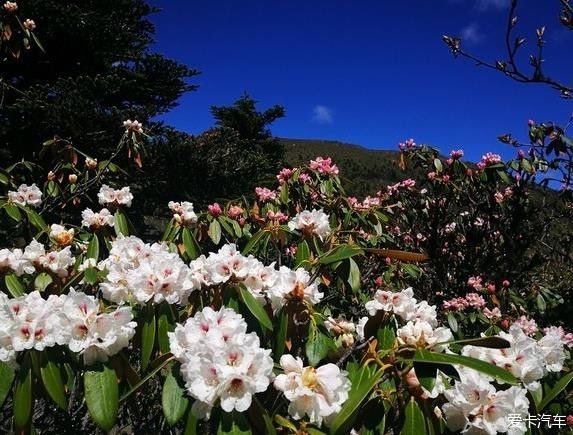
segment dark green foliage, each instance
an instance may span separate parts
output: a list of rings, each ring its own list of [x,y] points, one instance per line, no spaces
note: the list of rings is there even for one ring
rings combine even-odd
[[[151,118],[172,108],[181,94],[196,87],[187,83],[187,79],[198,73],[179,63],[149,51],[155,29],[148,16],[156,11],[143,0],[31,0],[21,5],[19,11],[27,17],[33,17],[38,26],[36,33],[47,53],[43,54],[38,50],[31,50],[15,62],[4,63],[2,77],[17,90],[4,89],[4,102],[0,116],[0,141],[3,145],[2,162],[30,156],[39,150],[42,142],[54,136],[69,138],[84,151],[97,157],[113,148],[122,135],[121,122],[127,118],[136,119],[148,125]]]

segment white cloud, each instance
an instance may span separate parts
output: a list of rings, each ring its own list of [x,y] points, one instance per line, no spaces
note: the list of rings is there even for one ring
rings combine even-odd
[[[460,33],[461,38],[463,43],[466,43],[471,45],[480,43],[484,39],[484,35],[480,32],[479,25],[475,23],[472,23],[463,28]]]
[[[316,105],[313,110],[313,115],[312,120],[317,123],[322,124],[331,124],[333,121],[333,114],[331,109],[326,106],[322,105]]]

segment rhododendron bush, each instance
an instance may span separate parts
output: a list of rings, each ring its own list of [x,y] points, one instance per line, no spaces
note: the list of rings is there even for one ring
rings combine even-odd
[[[43,424],[34,409],[53,406],[53,413],[86,414],[103,430],[139,425],[132,407],[148,396],[157,402],[148,410],[165,426],[187,433],[441,433],[459,431],[473,433],[527,433],[527,414],[570,415],[572,333],[559,322],[549,322],[539,315],[565,303],[558,289],[547,287],[533,295],[523,284],[531,275],[518,275],[514,247],[522,243],[520,256],[532,249],[507,219],[527,204],[528,189],[511,165],[489,153],[475,166],[463,162],[461,150],[444,159],[433,149],[408,141],[401,145],[403,166],[416,165],[426,171],[425,179],[407,179],[362,200],[346,197],[335,161],[319,156],[304,167],[281,169],[274,186],[255,188],[251,200],[244,198],[198,210],[188,201],[164,201],[173,216],[160,240],[141,240],[128,211],[137,198],[128,186],[116,184],[113,158],[101,163],[69,147],[63,161],[39,179],[17,166],[3,170],[2,223],[13,237],[0,250],[1,291],[0,296],[0,397],[9,428],[23,433]],[[136,121],[127,121],[116,154],[127,151],[136,165],[140,165],[146,130]],[[72,218],[68,223],[57,219],[63,207]]]
[[[243,197],[197,209],[190,198],[166,198],[162,207],[172,215],[160,240],[147,240],[130,207],[138,202],[137,181],[127,177],[119,161],[145,169],[145,148],[154,146],[145,125],[130,118],[117,127],[122,137],[112,154],[99,161],[58,136],[44,143],[36,161],[23,160],[0,170],[0,362],[0,410],[2,430],[16,433],[97,431],[183,433],[322,434],[546,433],[573,425],[572,362],[573,334],[569,317],[572,281],[570,223],[573,208],[566,194],[540,189],[533,181],[545,165],[538,152],[522,153],[507,163],[496,153],[487,153],[475,164],[464,161],[462,149],[445,156],[410,139],[401,144],[398,165],[416,176],[385,187],[365,198],[347,197],[342,183],[344,173],[331,158],[318,156],[303,166],[279,170],[274,185],[256,186]],[[33,19],[21,23],[11,44],[36,44]],[[15,21],[17,3],[5,2],[3,23]],[[530,132],[542,128],[530,123]]]

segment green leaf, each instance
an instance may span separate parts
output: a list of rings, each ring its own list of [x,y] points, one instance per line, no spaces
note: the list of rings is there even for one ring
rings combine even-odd
[[[34,288],[36,291],[43,292],[53,281],[52,277],[48,274],[44,272],[42,272],[35,278],[34,283]]]
[[[21,214],[17,206],[11,203],[6,203],[4,207],[9,217],[18,222],[21,220]]]
[[[281,203],[286,204],[288,203],[289,195],[289,189],[287,183],[285,183],[281,185],[280,189],[279,198],[281,202]]]
[[[239,284],[239,292],[241,299],[244,304],[254,316],[260,323],[263,327],[271,331],[273,330],[272,322],[267,313],[263,307],[254,297],[247,289],[243,284]]]
[[[40,368],[40,371],[43,384],[47,392],[56,405],[63,410],[67,410],[67,401],[64,384],[60,368],[57,364],[50,359],[49,354],[43,353],[42,356],[42,364]]]
[[[124,214],[119,210],[115,212],[114,217],[114,226],[116,234],[118,237],[119,235],[128,236],[129,234],[129,230],[127,220]]]
[[[84,374],[85,399],[90,416],[98,426],[107,431],[111,430],[116,422],[119,405],[119,392],[117,379],[115,371],[106,365],[101,364],[88,370]]]
[[[348,399],[343,405],[341,410],[333,421],[330,428],[333,435],[344,435],[348,434],[355,418],[362,403],[370,393],[383,375],[384,371],[380,369],[373,373],[368,366],[362,366],[351,387]]]
[[[152,354],[155,341],[156,329],[155,315],[153,306],[147,306],[143,308],[141,320],[141,364],[142,372],[146,371]]]
[[[169,342],[168,333],[174,330],[175,326],[175,320],[169,304],[164,300],[159,306],[158,310],[157,327],[157,339],[160,351],[160,352],[164,354],[170,352],[170,346]]]
[[[560,378],[552,389],[545,394],[545,396],[541,402],[538,407],[538,411],[543,411],[547,405],[551,403],[568,385],[573,379],[573,370],[566,375]]]
[[[197,435],[197,431],[198,419],[192,412],[188,412],[187,422],[186,423],[184,435]]]
[[[1,408],[10,392],[15,376],[15,370],[0,360],[0,408]]]
[[[45,231],[48,227],[45,221],[44,220],[38,213],[31,209],[27,208],[26,211],[29,220],[31,224],[39,230]]]
[[[221,416],[218,429],[217,430],[217,435],[232,435],[253,434],[246,419],[243,413],[241,413],[234,411],[231,413],[221,412]]]
[[[32,389],[32,370],[28,355],[27,355],[23,364],[18,371],[15,383],[13,399],[13,403],[14,425],[17,432],[24,432],[24,430],[29,424],[31,422],[33,406]]]
[[[377,336],[378,344],[382,350],[389,350],[393,348],[396,339],[395,332],[392,326],[388,325],[383,326],[385,327],[378,331]]]
[[[201,255],[201,251],[199,246],[194,236],[188,228],[184,228],[182,234],[183,242],[187,256],[192,260],[196,259]]]
[[[284,350],[288,332],[288,314],[287,310],[283,307],[278,314],[279,319],[278,323],[279,327],[275,339],[274,348],[274,352],[275,360],[279,360]]]
[[[218,221],[215,219],[210,223],[208,233],[211,239],[215,245],[218,245],[220,241],[221,237],[221,226]]]
[[[93,284],[97,282],[98,276],[98,272],[96,268],[89,267],[91,268],[86,268],[84,272],[84,281],[89,284]]]
[[[93,234],[88,246],[87,252],[86,254],[88,258],[92,258],[96,260],[97,261],[99,257],[99,242],[98,238],[96,234]]]
[[[482,337],[444,342],[450,344],[456,344],[469,345],[497,349],[502,349],[510,347],[510,343],[506,340],[498,336],[491,336],[487,337]],[[443,342],[439,344],[444,344]]]
[[[15,274],[9,274],[5,276],[5,283],[7,288],[10,293],[14,298],[19,297],[24,295],[25,289],[21,282]]]
[[[349,258],[349,271],[347,281],[354,292],[357,292],[360,288],[361,283],[360,279],[361,275],[357,263],[351,258]]]
[[[329,350],[335,348],[334,342],[331,338],[320,332],[316,331],[315,333],[311,334],[306,344],[305,349],[307,357],[309,361],[310,365],[315,366],[323,359],[328,355]]]
[[[320,256],[318,260],[320,264],[329,264],[337,262],[345,259],[350,258],[356,255],[363,254],[363,250],[357,245],[353,245],[343,244],[345,245],[340,245]]]
[[[512,385],[516,385],[518,381],[510,372],[494,365],[477,359],[459,355],[438,353],[432,352],[425,349],[418,349],[413,357],[412,361],[417,362],[421,362],[450,365],[457,364],[471,368],[494,378]]]
[[[268,231],[264,230],[260,230],[252,236],[245,246],[241,251],[242,255],[246,255],[251,252],[260,241],[265,234],[269,234]]]
[[[435,167],[437,172],[440,173],[443,171],[443,166],[441,161],[439,158],[435,158],[434,161],[434,167]]]
[[[303,240],[302,242],[298,244],[295,259],[295,268],[301,267],[305,267],[303,263],[309,260],[310,256],[310,249],[306,240]]]
[[[458,331],[458,323],[453,313],[452,312],[448,312],[447,317],[448,324],[450,328],[454,333]]]
[[[185,396],[184,389],[179,384],[172,371],[169,371],[164,382],[162,393],[162,407],[167,423],[171,426],[175,425],[184,415],[190,401]]]
[[[427,433],[425,423],[425,419],[423,414],[421,410],[414,397],[410,397],[410,401],[406,407],[405,414],[405,420],[404,425],[401,432],[401,435],[422,435]]]

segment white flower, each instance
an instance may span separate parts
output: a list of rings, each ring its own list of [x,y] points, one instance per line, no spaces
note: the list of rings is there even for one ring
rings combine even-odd
[[[127,134],[130,130],[131,131],[138,133],[142,133],[143,131],[142,124],[136,120],[131,121],[133,120],[128,119],[128,120],[123,121],[123,125]]]
[[[171,352],[181,364],[181,371],[189,395],[196,400],[192,408],[193,413],[200,418],[208,418],[213,407],[219,402],[222,409],[227,412],[233,411],[244,412],[249,408],[252,402],[252,397],[255,393],[265,391],[272,379],[273,362],[269,350],[261,348],[258,336],[253,332],[246,334],[247,325],[243,318],[232,309],[222,308],[219,312],[207,307],[183,324],[179,324],[169,336]]]
[[[498,336],[510,342],[510,347],[503,349],[493,349],[471,346],[465,346],[462,350],[462,355],[468,356],[492,363],[507,370],[522,381],[525,387],[529,390],[535,390],[540,387],[539,380],[546,374],[546,369],[544,363],[544,356],[541,349],[535,340],[525,334],[519,325],[513,324],[510,328],[508,333],[500,332]]]
[[[324,419],[327,425],[341,409],[344,402],[348,399],[348,395],[351,385],[346,373],[342,371],[334,364],[327,364],[316,369],[310,366],[304,367],[301,359],[287,354],[280,357],[280,364],[285,373],[277,376],[274,382],[275,388],[283,392],[286,398],[291,402],[288,409],[290,415],[296,419],[300,419],[307,415],[311,423],[321,426]]]
[[[319,303],[325,294],[318,291],[318,285],[314,282],[310,283],[310,274],[301,267],[293,271],[285,266],[281,266],[278,272],[278,278],[276,284],[267,290],[267,293],[274,311],[278,311],[285,304],[290,301],[304,301],[309,304],[313,305]]]
[[[119,237],[111,243],[111,248],[109,257],[98,264],[98,269],[107,271],[106,279],[99,285],[105,299],[118,303],[132,301],[140,304],[144,304],[151,300],[155,303],[159,303],[164,300],[172,304],[177,303],[186,304],[190,293],[197,288],[194,283],[189,267],[182,261],[178,255],[169,251],[166,245],[157,243],[152,245],[146,244],[135,236],[129,237]]]
[[[365,316],[361,318],[360,318],[357,324],[356,325],[356,330],[358,337],[360,340],[364,340],[366,338],[365,335],[365,331],[364,333],[365,326],[369,319],[369,318]]]
[[[27,19],[23,22],[23,26],[26,30],[30,31],[33,31],[36,27],[34,20],[28,19]]]
[[[19,186],[17,191],[8,191],[8,199],[9,201],[19,205],[24,206],[28,205],[33,207],[37,207],[41,205],[42,192],[34,183],[30,186],[23,184]]]
[[[103,208],[98,212],[94,212],[89,208],[88,208],[81,212],[82,220],[81,226],[89,228],[96,229],[100,228],[104,226],[114,227],[114,217],[107,208]]]
[[[322,209],[309,211],[305,210],[299,213],[292,219],[288,223],[288,225],[291,230],[298,230],[310,234],[315,234],[322,240],[330,231],[329,215],[325,214]]]
[[[3,6],[6,12],[11,13],[13,13],[18,10],[18,6],[16,2],[6,1]]]
[[[403,344],[422,348],[434,346],[436,344],[453,340],[453,335],[449,328],[441,327],[434,329],[428,322],[421,320],[416,321],[408,321],[406,325],[400,328],[396,332],[396,336],[399,344],[403,345]],[[444,349],[447,345],[442,345],[438,346],[435,346],[435,350],[439,351]]]
[[[58,245],[64,246],[69,245],[72,243],[75,233],[74,229],[71,228],[67,230],[64,226],[56,224],[52,224],[50,228],[50,232],[49,234],[50,238],[57,242]]]
[[[536,343],[542,354],[546,369],[550,372],[560,372],[563,368],[563,364],[568,354],[566,354],[561,336],[557,331],[550,331]]]
[[[180,203],[176,202],[170,201],[168,205],[170,210],[174,213],[173,217],[178,224],[182,225],[186,225],[195,224],[197,221],[197,216],[194,211],[192,203],[185,201]]]
[[[529,405],[525,389],[513,386],[504,391],[496,391],[495,387],[489,383],[488,379],[484,377],[479,373],[471,369],[459,368],[460,381],[456,381],[453,387],[446,389],[443,393],[448,401],[443,407],[444,415],[449,429],[453,431],[459,431],[463,433],[495,435],[499,432],[514,434],[524,434],[527,430],[524,423],[511,424],[508,418],[510,414],[521,416],[524,422],[528,411]]]
[[[67,277],[69,273],[68,271],[75,261],[71,254],[71,250],[70,246],[58,251],[53,251],[47,252],[42,244],[33,239],[30,244],[26,247],[22,256],[18,261],[20,262],[19,267],[26,273],[33,273],[34,269],[47,271],[55,274],[61,278]]]
[[[100,204],[104,205],[109,204],[116,205],[123,205],[129,208],[132,204],[133,196],[130,191],[130,187],[124,187],[120,189],[114,189],[106,185],[102,185],[98,194],[98,199]]]
[[[355,324],[342,318],[335,319],[330,315],[326,321],[325,319],[324,325],[329,332],[335,335],[340,335],[348,333],[352,333],[355,332],[356,328]]]

